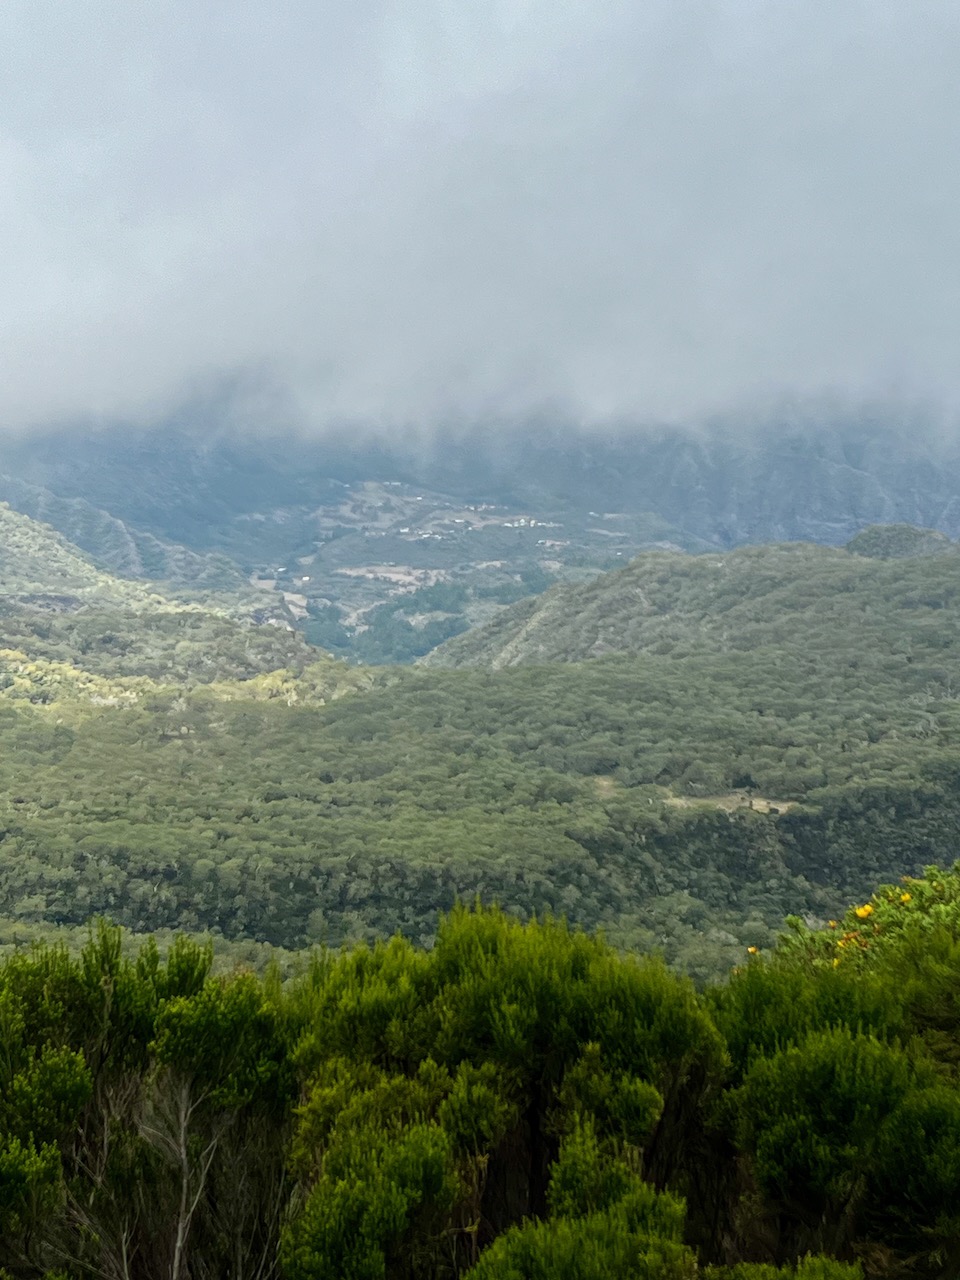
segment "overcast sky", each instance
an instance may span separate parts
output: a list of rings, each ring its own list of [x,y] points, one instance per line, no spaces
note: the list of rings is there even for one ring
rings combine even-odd
[[[689,418],[789,395],[907,396],[960,402],[960,7],[955,0],[251,0],[247,0],[4,0],[0,14],[0,417],[7,426],[92,416],[151,419],[226,376],[269,390],[254,412],[288,414],[310,426],[348,419],[390,424],[522,417],[545,407],[586,420]]]

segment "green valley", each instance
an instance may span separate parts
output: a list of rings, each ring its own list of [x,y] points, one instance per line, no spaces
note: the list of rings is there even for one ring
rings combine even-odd
[[[99,913],[138,931],[184,928],[286,948],[403,934],[429,943],[438,911],[479,896],[523,917],[546,910],[605,933],[615,944],[663,951],[670,963],[704,980],[734,964],[748,946],[767,947],[789,911],[822,921],[875,883],[955,856],[960,764],[959,556],[949,541],[888,532],[848,551],[795,544],[695,556],[649,552],[617,572],[510,607],[491,625],[440,648],[426,667],[365,669],[338,664],[280,625],[257,624],[245,596],[181,603],[157,586],[106,577],[60,539],[39,551],[42,527],[16,516],[21,543],[9,539],[0,700],[0,935],[6,943],[44,926],[75,927]]]

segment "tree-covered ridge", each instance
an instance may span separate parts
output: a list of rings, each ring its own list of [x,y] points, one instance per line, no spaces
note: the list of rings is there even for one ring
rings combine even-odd
[[[885,525],[872,525],[863,529],[846,544],[846,549],[854,554],[879,559],[888,559],[945,554],[950,552],[954,547],[947,535],[937,530],[920,528],[907,524],[889,524]]]
[[[248,680],[271,672],[300,673],[312,664],[327,662],[326,655],[309,644],[282,617],[260,617],[262,600],[254,591],[204,592],[199,599],[184,599],[173,592],[169,583],[123,578],[107,572],[54,530],[0,504],[0,696],[22,697],[39,704],[87,699],[125,704],[160,686]],[[358,683],[343,672],[344,687]]]
[[[0,601],[0,633],[5,649],[17,655],[16,661],[30,663],[41,673],[53,666],[73,668],[75,682],[91,678],[122,689],[132,682],[138,687],[185,686],[229,682],[245,685],[256,677],[272,675],[290,681],[322,666],[339,673],[344,687],[364,687],[371,682],[360,669],[350,668],[305,643],[300,633],[281,627],[258,625],[203,608],[115,609],[93,605],[63,614],[40,611]],[[303,693],[309,691],[310,677],[305,675]]]
[[[903,627],[899,650],[907,652],[911,641],[948,647],[960,594],[960,551],[943,536],[903,527],[866,531],[846,550],[796,543],[690,555],[660,552],[645,553],[623,568],[584,584],[555,586],[543,595],[511,606],[489,624],[449,641],[423,660],[429,666],[481,665],[496,668],[530,662],[577,661],[616,653],[674,655],[741,652],[790,643],[797,632],[816,639],[828,628],[861,633],[863,646],[888,645]]]
[[[7,597],[60,596],[75,600],[94,598],[103,603],[119,604],[145,601],[149,594],[145,584],[123,581],[101,569],[87,556],[55,530],[14,511],[7,503],[0,503],[0,589]]]
[[[274,669],[270,660],[277,657],[276,647],[267,646],[268,662],[256,665],[263,652],[255,646],[245,645],[241,655],[233,656],[230,651],[213,653],[204,645],[196,656],[191,646],[178,644],[175,654],[151,648],[148,662],[137,662],[152,671],[152,675],[102,677],[72,663],[34,658],[20,650],[0,649],[0,700],[51,711],[60,723],[83,724],[93,707],[127,708],[156,699],[170,701],[170,687],[204,685],[211,696],[226,702],[280,700],[286,705],[319,705],[371,685],[371,674],[324,656],[298,667]],[[229,638],[237,639],[233,627]]]
[[[199,591],[235,591],[243,588],[246,580],[239,566],[223,554],[196,551],[135,528],[78,496],[66,498],[58,496],[46,489],[0,474],[0,500],[33,520],[52,526],[72,544],[85,552],[100,568],[122,577],[162,581],[187,594]]]
[[[264,609],[264,596],[230,576],[221,584],[183,583],[163,578],[158,572],[152,577],[149,566],[143,565],[141,574],[122,577],[108,569],[52,527],[19,512],[0,501],[0,596],[6,601],[50,612],[70,611],[84,605],[126,609],[182,612],[201,608],[230,617],[249,619],[260,613],[281,620],[282,602],[277,601],[273,612]],[[159,563],[152,567],[158,571],[165,567]]]
[[[522,925],[497,911],[457,909],[441,921],[434,946],[425,951],[402,939],[315,956],[287,983],[245,970],[211,974],[211,951],[181,937],[162,954],[152,941],[126,955],[118,932],[101,926],[78,957],[48,945],[20,951],[0,963],[0,1267],[17,1280],[56,1276],[135,1280],[196,1276],[305,1280],[856,1280],[938,1280],[955,1274],[960,1238],[955,1198],[960,1166],[960,1022],[953,993],[960,978],[960,872],[931,868],[922,876],[880,888],[822,931],[796,923],[771,955],[747,956],[726,981],[700,994],[654,959],[615,952],[604,942],[549,919]]]

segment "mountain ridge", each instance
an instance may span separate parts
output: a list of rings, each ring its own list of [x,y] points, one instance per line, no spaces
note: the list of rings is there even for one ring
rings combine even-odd
[[[793,539],[842,546],[869,524],[905,522],[960,537],[960,443],[921,420],[899,422],[833,413],[833,417],[785,417],[762,428],[725,422],[700,431],[673,429],[585,431],[537,422],[514,433],[482,427],[439,441],[373,437],[344,432],[322,438],[277,434],[258,440],[199,421],[189,428],[0,437],[0,492],[25,511],[48,519],[113,572],[137,575],[138,567],[176,583],[181,593],[239,586],[245,578],[259,584],[263,609],[293,610],[313,643],[360,663],[411,662],[448,638],[492,617],[500,607],[557,582],[580,580],[655,547],[697,551]]]
[[[139,530],[79,497],[62,498],[45,489],[0,473],[0,501],[32,519],[55,528],[69,541],[91,556],[100,567],[122,577],[161,580],[180,590],[240,589],[245,581],[243,573],[228,557],[211,553],[200,553],[164,540],[151,533]]]
[[[880,541],[877,533],[869,528],[846,548],[830,548],[798,542],[691,555],[645,552],[624,567],[581,584],[557,584],[545,593],[507,607],[491,622],[450,640],[419,661],[430,667],[488,666],[494,669],[530,662],[573,662],[620,653],[694,651],[699,647],[737,648],[743,641],[724,634],[748,626],[753,646],[783,640],[783,615],[829,616],[852,590],[862,592],[866,609],[871,591],[886,593],[882,605],[895,609],[912,594],[925,592],[953,601],[960,590],[960,548],[944,536],[916,530],[915,552],[890,557],[856,550]],[[904,526],[893,526],[884,546],[904,537]]]

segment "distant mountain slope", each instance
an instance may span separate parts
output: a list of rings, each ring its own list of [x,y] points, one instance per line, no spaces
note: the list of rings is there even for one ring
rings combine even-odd
[[[274,616],[261,617],[262,596],[251,591],[207,593],[202,603],[177,597],[166,584],[120,577],[110,573],[51,527],[32,519],[0,502],[0,694],[45,703],[68,697],[102,699],[112,695],[102,682],[142,679],[162,685],[188,685],[227,680],[244,681],[282,669],[300,672],[325,657],[283,619],[279,597]],[[118,684],[112,693],[129,692],[132,686]]]
[[[318,437],[225,431],[214,412],[156,430],[63,431],[0,439],[0,499],[51,523],[117,575],[161,577],[183,594],[238,588],[240,571],[262,583],[264,608],[286,607],[316,644],[363,663],[407,662],[553,581],[568,582],[617,566],[648,548],[699,550],[794,540],[841,546],[869,524],[910,523],[960,537],[960,438],[938,432],[916,415],[853,415],[828,407],[817,413],[772,416],[761,424],[716,423],[702,430],[628,427],[593,432],[539,422],[453,431],[432,439],[341,431]]]
[[[27,599],[43,596],[52,600],[58,596],[75,605],[85,600],[95,600],[100,604],[127,604],[146,601],[150,593],[144,583],[124,581],[105,571],[92,559],[50,526],[15,511],[6,503],[0,503],[0,592],[6,597],[14,596]]]
[[[240,568],[225,555],[214,553],[200,553],[137,529],[80,497],[62,498],[42,488],[0,473],[0,500],[21,513],[55,528],[68,540],[90,555],[97,565],[123,577],[163,580],[176,589],[188,591],[235,590],[245,586],[245,578]]]
[[[941,535],[898,527],[891,531],[868,531],[847,550],[798,543],[689,556],[673,553],[645,553],[623,568],[584,584],[555,586],[544,594],[509,607],[488,624],[452,639],[422,660],[426,665],[503,667],[535,662],[575,662],[611,654],[686,654],[735,652],[792,643],[799,629],[813,634],[827,626],[839,629],[864,646],[874,642],[899,646],[915,631],[941,627],[953,638],[956,624],[939,611],[960,601],[960,548]]]
[[[291,547],[307,528],[299,517],[330,500],[332,482],[351,483],[370,478],[421,485],[461,499],[527,506],[535,513],[652,513],[683,542],[705,541],[719,546],[800,539],[842,544],[866,524],[904,522],[960,536],[960,441],[916,417],[844,413],[828,408],[802,417],[772,416],[761,424],[717,423],[699,432],[677,428],[584,431],[561,425],[517,424],[514,429],[479,428],[430,440],[340,432],[321,438],[233,434],[201,424],[154,432],[119,429],[91,433],[65,432],[0,440],[0,471],[65,497],[82,497],[134,526],[196,548],[229,547],[241,561],[245,545],[255,561],[257,529],[243,518],[278,509],[289,511]]]

